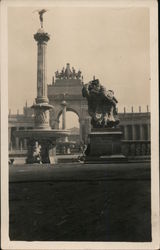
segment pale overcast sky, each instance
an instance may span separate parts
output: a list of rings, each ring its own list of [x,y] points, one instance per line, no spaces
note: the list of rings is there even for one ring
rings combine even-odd
[[[133,104],[137,110],[139,105],[145,106],[150,103],[150,86],[149,33],[149,9],[145,8],[137,8],[77,7],[59,7],[55,8],[49,8],[48,12],[44,14],[44,30],[50,34],[51,38],[48,43],[47,54],[47,83],[50,84],[55,71],[60,70],[69,62],[71,66],[74,66],[76,70],[80,69],[84,77],[85,84],[92,79],[93,75],[100,79],[101,84],[105,85],[107,89],[113,89],[119,102],[118,106],[120,111],[125,106],[130,108]],[[32,35],[36,33],[40,25],[39,21],[38,14],[33,12],[36,8],[9,7],[8,12],[8,52],[9,98],[9,106],[14,114],[18,108],[21,112],[26,100],[31,106],[36,96],[37,53],[37,45]]]

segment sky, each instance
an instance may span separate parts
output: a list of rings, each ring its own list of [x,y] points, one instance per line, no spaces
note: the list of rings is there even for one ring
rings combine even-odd
[[[121,111],[125,105],[129,111],[133,105],[136,112],[140,104],[145,111],[146,104],[150,106],[150,87],[149,28],[149,9],[145,8],[135,8],[81,7],[55,7],[50,9],[44,15],[44,30],[50,34],[50,40],[47,47],[47,83],[51,84],[55,71],[60,70],[68,63],[77,70],[81,70],[84,77],[84,83],[90,82],[94,74],[106,88],[114,90],[115,96],[118,100],[118,108]],[[9,96],[9,107],[14,114],[18,108],[21,113],[26,101],[28,102],[28,106],[32,105],[36,95],[37,53],[37,45],[33,37],[40,25],[38,13],[34,11],[38,8],[22,7],[9,7],[8,12],[8,74]]]

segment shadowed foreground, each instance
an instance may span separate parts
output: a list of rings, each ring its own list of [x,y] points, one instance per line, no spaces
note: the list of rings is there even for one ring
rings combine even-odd
[[[10,231],[10,240],[36,241],[125,241],[138,242],[151,241],[150,184],[150,167],[148,163],[135,163],[133,164],[111,164],[107,165],[103,164],[86,165],[80,164],[58,164],[53,167],[45,166],[26,166],[28,165],[10,167],[10,191],[9,195],[10,217]]]

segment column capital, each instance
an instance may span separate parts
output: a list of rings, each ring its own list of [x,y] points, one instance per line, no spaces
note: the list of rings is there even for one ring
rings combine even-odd
[[[44,32],[44,31],[41,27],[41,30],[40,28],[36,34],[34,34],[34,39],[40,44],[42,44],[48,42],[50,38],[50,35],[48,33]]]
[[[61,103],[62,108],[63,107],[67,106],[67,104],[65,100],[64,99]]]

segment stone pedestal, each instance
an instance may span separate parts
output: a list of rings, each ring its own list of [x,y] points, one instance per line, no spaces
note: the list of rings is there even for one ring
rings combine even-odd
[[[106,128],[102,129],[98,128],[96,129],[92,129],[90,135],[89,134],[90,139],[90,143],[88,145],[86,152],[85,162],[88,163],[112,163],[116,162],[117,163],[126,161],[126,157],[121,153],[121,146],[122,132],[117,128]]]

